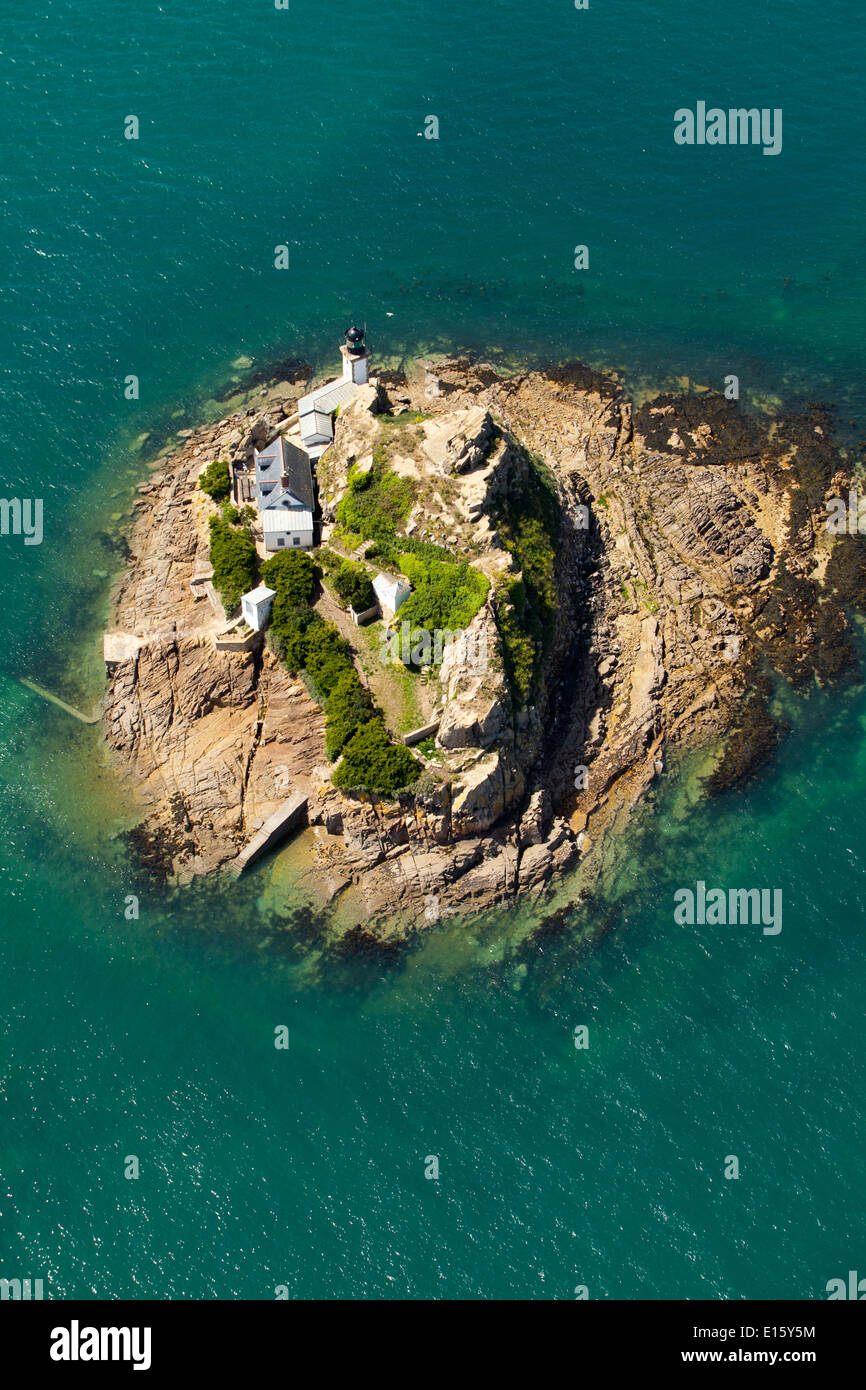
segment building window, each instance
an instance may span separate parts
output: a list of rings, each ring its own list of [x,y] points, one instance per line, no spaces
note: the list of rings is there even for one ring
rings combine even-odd
[[[292,542],[294,546],[300,546],[300,537],[293,537]]]
[[[278,537],[277,542],[278,546],[285,546],[285,537]]]

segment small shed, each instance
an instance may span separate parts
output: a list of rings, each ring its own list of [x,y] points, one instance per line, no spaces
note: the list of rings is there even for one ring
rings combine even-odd
[[[412,592],[410,584],[404,579],[392,578],[384,574],[378,574],[373,581],[373,588],[384,617],[394,616]]]
[[[355,394],[355,384],[350,380],[338,378],[299,399],[298,410],[301,417],[313,410],[331,414],[339,407],[351,401]]]
[[[308,449],[310,445],[329,443],[333,440],[333,427],[330,414],[325,411],[312,407],[300,414],[299,421],[304,447]]]
[[[269,619],[272,605],[276,592],[265,585],[261,585],[241,596],[241,610],[243,618],[250,628],[256,631],[261,631],[266,625]]]
[[[317,460],[330,446],[334,438],[333,415],[338,408],[351,400],[355,393],[355,385],[352,380],[337,379],[300,398],[298,405],[299,422],[304,448],[313,460]]]

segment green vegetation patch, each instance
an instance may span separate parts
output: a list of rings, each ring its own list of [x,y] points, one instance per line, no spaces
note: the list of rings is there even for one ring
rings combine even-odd
[[[213,461],[204,471],[199,480],[199,488],[214,500],[218,502],[228,499],[231,492],[231,475],[229,462],[223,459]]]
[[[312,601],[315,579],[315,566],[309,554],[299,550],[285,550],[274,555],[262,564],[262,579],[271,588],[275,590],[278,599],[285,601],[293,606],[308,604]]]
[[[383,566],[398,570],[405,555],[409,554],[428,563],[436,560],[448,563],[454,563],[453,552],[430,541],[423,541],[405,536],[395,537],[379,537],[366,547],[365,554],[368,559],[377,559]]]
[[[376,708],[370,692],[361,684],[356,672],[352,669],[344,671],[337,680],[326,703],[327,720],[326,729],[326,752],[330,761],[334,761],[361,727],[367,724],[376,717]]]
[[[317,552],[316,561],[319,568],[325,576],[332,578],[340,567],[343,562],[343,558],[338,553],[326,546],[321,546]]]
[[[398,415],[383,412],[378,417],[383,427],[383,431],[400,431],[412,426],[420,424],[433,417],[430,412],[415,411],[407,410]]]
[[[317,618],[306,630],[304,645],[304,668],[312,679],[326,709],[328,699],[342,676],[352,673],[358,680],[352,660],[352,649],[334,624]]]
[[[314,590],[315,570],[313,562],[308,554],[295,550],[281,552],[266,560],[262,567],[262,578],[275,592],[270,621],[269,643],[275,654],[294,672],[300,671],[304,665],[306,632],[312,623],[319,620],[310,606]]]
[[[247,527],[234,525],[228,517],[222,515],[210,519],[210,559],[214,569],[213,583],[221,598],[227,615],[233,614],[237,609],[242,595],[257,584],[259,563],[255,545]]]
[[[312,625],[322,621],[309,605],[295,605],[278,593],[273,604],[268,635],[269,646],[278,659],[283,661],[291,673],[298,674],[305,669],[307,632]]]
[[[334,785],[345,790],[366,789],[391,796],[414,781],[420,773],[420,765],[406,746],[391,744],[382,719],[377,717],[361,726],[345,746],[342,759],[335,772],[333,779]]]
[[[505,668],[515,694],[522,704],[528,701],[536,690],[542,662],[554,634],[557,597],[555,574],[556,539],[559,531],[560,511],[554,480],[541,459],[530,455],[530,467],[524,485],[507,493],[493,510],[492,519],[504,546],[510,553],[519,571],[522,582],[518,587],[511,581],[497,587],[496,617],[504,649]]]
[[[374,460],[370,469],[364,473],[353,468],[349,475],[349,491],[337,507],[336,520],[342,531],[357,536],[362,540],[386,539],[395,535],[398,527],[404,522],[412,507],[416,493],[416,485],[412,479],[402,477],[388,468],[374,453]]]
[[[522,580],[516,577],[502,576],[497,580],[495,592],[495,608],[497,625],[503,645],[503,660],[510,689],[516,695],[521,706],[527,702],[533,687],[533,680],[537,665],[538,645],[526,630],[526,591]]]
[[[649,613],[654,615],[659,612],[660,605],[647,584],[643,580],[637,579],[635,582],[635,595],[639,602],[646,608]]]
[[[335,785],[390,794],[413,782],[420,767],[403,746],[392,744],[385,732],[383,718],[368,690],[363,685],[354,666],[351,647],[334,624],[322,620],[311,606],[315,582],[315,567],[308,553],[286,550],[269,559],[262,568],[263,579],[275,592],[269,635],[271,648],[294,674],[302,675],[313,697],[322,705],[326,715],[326,754],[333,762],[366,729],[376,726],[375,757],[372,744],[362,743],[348,771],[341,775],[345,758],[335,771]],[[325,561],[326,567],[342,572],[343,564],[336,567]],[[338,781],[338,773],[348,780]]]
[[[413,587],[413,592],[400,609],[400,620],[431,632],[437,630],[461,630],[469,625],[484,603],[489,592],[490,584],[486,576],[466,562],[457,563],[436,558],[428,559],[413,553],[404,553],[399,556],[399,567]]]
[[[347,560],[342,562],[333,577],[335,591],[340,599],[351,606],[356,613],[361,613],[372,607],[376,601],[371,571],[365,566]]]

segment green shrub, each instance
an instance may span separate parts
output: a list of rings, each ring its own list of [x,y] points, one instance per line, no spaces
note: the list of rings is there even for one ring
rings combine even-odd
[[[354,671],[351,653],[351,648],[333,624],[319,620],[309,626],[304,637],[305,655],[304,666],[315,682],[325,699],[329,697],[343,673]]]
[[[269,646],[295,675],[303,669],[306,653],[306,632],[312,624],[320,621],[310,606],[314,588],[314,566],[309,554],[295,550],[278,552],[262,564],[262,580],[276,591],[269,624]]]
[[[400,620],[431,631],[438,629],[458,630],[467,627],[485,602],[490,586],[487,577],[466,562],[456,564],[438,559],[427,560],[409,553],[400,555],[399,562],[401,570],[413,585],[414,591],[400,609]]]
[[[334,577],[334,587],[340,599],[351,606],[357,612],[362,612],[373,606],[376,600],[370,571],[365,567],[349,561],[343,561]]]
[[[371,559],[376,558],[384,565],[396,569],[400,568],[402,559],[407,553],[427,561],[438,560],[448,563],[454,563],[453,553],[433,542],[416,540],[414,537],[401,536],[379,536],[366,547],[365,557]]]
[[[204,471],[199,480],[199,487],[214,500],[219,502],[229,498],[231,491],[231,474],[229,462],[225,460],[214,460]]]
[[[321,618],[307,605],[294,605],[288,597],[278,593],[274,600],[269,629],[269,637],[272,648],[293,674],[297,674],[305,667],[307,631],[316,623],[321,623]]]
[[[344,790],[364,789],[390,795],[410,785],[419,776],[420,766],[406,746],[391,744],[382,719],[378,716],[360,727],[345,746],[342,758],[333,776],[333,785]]]
[[[342,557],[333,550],[325,545],[318,550],[316,558],[318,565],[323,573],[329,576],[333,576],[339,569],[343,561]]]
[[[266,584],[293,606],[309,603],[313,597],[315,570],[311,557],[305,552],[298,550],[283,550],[266,560],[262,566],[262,578]]]
[[[255,545],[247,529],[234,527],[223,516],[210,519],[210,558],[214,569],[213,582],[221,597],[227,615],[234,613],[243,594],[256,585],[258,576],[258,558]]]
[[[355,494],[366,491],[373,481],[373,475],[372,470],[366,470],[362,471],[355,468],[351,468],[348,478],[350,489]]]
[[[344,672],[338,679],[327,701],[326,753],[329,760],[334,761],[358,729],[376,716],[376,710],[372,697],[361,683],[355,670],[351,669]]]
[[[333,624],[322,620],[311,606],[315,583],[315,567],[309,554],[295,550],[279,552],[262,565],[262,578],[275,592],[268,637],[270,648],[294,674],[300,675],[313,698],[321,704],[326,714],[326,754],[331,761],[344,754],[337,771],[343,767],[348,781],[334,784],[391,793],[414,779],[419,765],[402,745],[392,745],[385,730],[382,716],[369,692],[362,684],[353,663],[351,647]],[[365,567],[340,560],[331,551],[318,557],[323,569],[335,571],[348,601],[355,601],[356,607],[371,606],[373,597],[369,572]],[[356,743],[363,731],[373,727],[373,739]],[[370,584],[370,603],[365,603],[364,583]],[[353,746],[356,754],[346,763],[345,753]]]

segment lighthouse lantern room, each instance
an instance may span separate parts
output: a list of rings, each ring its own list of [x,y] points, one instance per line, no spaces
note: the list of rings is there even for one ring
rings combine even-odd
[[[346,343],[340,347],[343,360],[343,378],[357,385],[364,384],[368,382],[368,363],[370,354],[365,342],[365,330],[353,325],[345,333]]]

